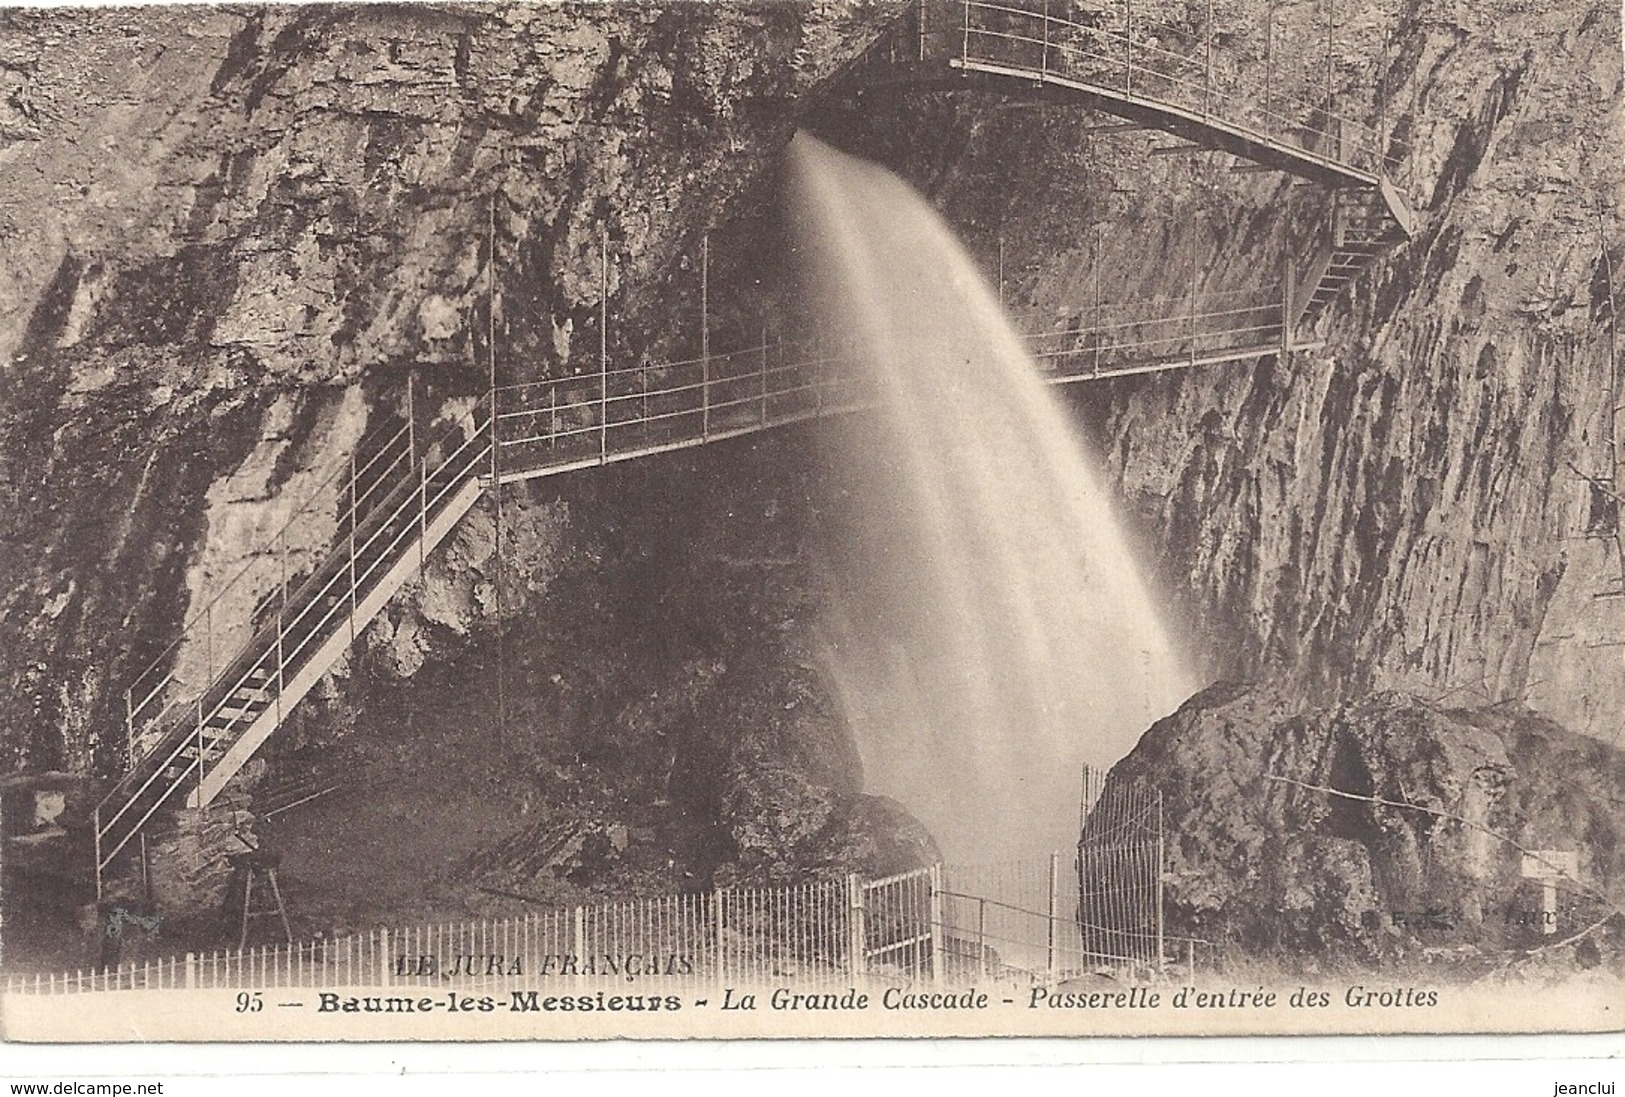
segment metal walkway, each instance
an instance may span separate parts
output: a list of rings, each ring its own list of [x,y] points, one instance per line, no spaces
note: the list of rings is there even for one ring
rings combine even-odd
[[[1294,325],[1315,318],[1371,261],[1415,232],[1415,215],[1391,179],[1403,161],[1403,147],[1386,134],[1385,107],[1377,127],[1334,111],[1330,96],[1319,103],[1276,90],[1266,61],[1263,96],[1221,75],[1211,9],[1204,35],[1135,16],[1133,0],[1124,0],[1121,23],[1110,28],[1051,13],[1068,10],[1061,0],[919,0],[906,20],[875,47],[860,69],[859,84],[942,90],[978,89],[1102,111],[1140,127],[1167,132],[1197,149],[1218,150],[1334,189],[1333,215],[1315,255],[1302,267],[1294,298]],[[1192,44],[1188,53],[1168,47],[1183,40]]]
[[[493,483],[505,484],[687,448],[864,408],[873,402],[856,356],[830,347],[765,340],[734,353],[590,373],[487,391],[453,419],[421,425],[410,389],[402,416],[360,441],[353,457],[315,489],[248,565],[189,617],[179,637],[125,691],[128,769],[93,812],[97,889],[150,819],[181,799],[194,808],[211,803]],[[1119,302],[1094,301],[1046,327],[1030,320],[1025,340],[1048,380],[1063,384],[1255,359],[1316,345],[1289,341],[1291,298],[1285,286],[1260,290]],[[290,547],[314,524],[332,525],[335,539],[319,560]]]

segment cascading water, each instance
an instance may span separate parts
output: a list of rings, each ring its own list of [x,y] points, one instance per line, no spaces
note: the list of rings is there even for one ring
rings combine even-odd
[[[893,174],[801,135],[791,143],[789,181],[799,263],[825,330],[836,331],[861,360],[879,408],[832,423],[840,502],[831,509],[826,541],[833,602],[827,624],[828,658],[862,757],[868,790],[900,800],[931,830],[948,859],[961,863],[1029,856],[1076,844],[1081,766],[1113,762],[1192,690],[1077,433],[963,248],[927,203]]]

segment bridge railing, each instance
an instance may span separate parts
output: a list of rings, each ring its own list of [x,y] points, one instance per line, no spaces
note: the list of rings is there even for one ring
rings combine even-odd
[[[1287,301],[1281,285],[1257,289],[1246,289],[1098,304],[1065,314],[1047,329],[1028,317],[1024,322],[1027,346],[1042,370],[1058,379],[1081,379],[1153,368],[1173,368],[1221,361],[1240,353],[1285,344]]]
[[[962,67],[992,66],[1032,76],[1036,81],[1062,80],[1084,85],[1116,97],[1176,107],[1197,120],[1224,127],[1237,134],[1377,177],[1393,174],[1403,162],[1405,149],[1380,129],[1334,109],[1329,96],[1318,101],[1277,89],[1266,74],[1263,94],[1225,74],[1216,62],[1210,29],[1205,42],[1186,29],[1135,18],[1132,4],[1125,4],[1123,24],[1114,28],[1065,18],[1062,0],[963,0],[958,43],[952,43],[954,57]],[[921,43],[952,42],[943,32],[939,13],[935,32]],[[1168,47],[1189,40],[1195,53]]]
[[[499,475],[509,477],[606,462],[743,433],[861,406],[867,400],[853,354],[811,342],[789,342],[764,335],[757,346],[694,359],[660,362],[503,387],[495,391]]]
[[[184,787],[209,797],[242,761],[226,753],[272,704],[280,723],[287,683],[346,620],[357,630],[357,605],[427,527],[451,494],[473,477],[510,480],[688,446],[870,405],[875,394],[854,350],[832,343],[786,341],[764,335],[756,346],[701,358],[614,369],[498,388],[478,398],[434,440],[421,439],[409,396],[406,421],[368,434],[357,452],[326,476],[276,532],[259,538],[262,552],[190,616],[180,638],[139,678],[127,696],[130,765],[95,811],[98,878],[172,794]],[[1016,318],[1031,352],[1052,382],[1193,366],[1266,353],[1283,343],[1285,307],[1279,287],[1115,302],[1100,301],[1045,325],[1032,316]],[[306,523],[322,529],[326,552],[289,550],[290,539],[312,537]],[[175,667],[188,643],[196,664],[184,677]],[[202,673],[195,687],[182,680]]]
[[[867,406],[875,397],[855,351],[814,342],[790,342],[764,335],[756,347],[701,358],[648,364],[501,387],[495,393],[498,476],[513,479],[621,460]],[[1030,352],[1053,381],[1213,363],[1283,345],[1287,302],[1281,286],[1099,303],[1065,313],[1059,323],[1044,324],[1034,315],[1014,317]]]
[[[218,704],[223,678],[240,685],[241,658],[281,632],[291,648],[305,640],[306,615],[335,581],[347,580],[353,534],[360,530],[359,555],[375,552],[371,527],[382,517],[399,526],[401,508],[431,509],[451,485],[431,485],[430,498],[413,501],[424,475],[441,464],[435,446],[456,450],[466,465],[466,442],[484,426],[454,425],[444,443],[428,443],[409,402],[405,421],[394,419],[371,432],[294,505],[281,525],[254,538],[262,548],[188,616],[179,636],[132,682],[125,695],[130,768],[153,754],[159,730]],[[659,362],[502,387],[493,394],[500,477],[594,463],[863,406],[873,398],[852,351],[833,344],[764,335],[756,346],[700,358]],[[1283,309],[1279,287],[1096,303],[1068,311],[1058,326],[1029,315],[1015,318],[1034,357],[1046,371],[1082,377],[1201,361],[1232,350],[1275,343],[1281,336]],[[363,564],[361,583],[378,563]]]

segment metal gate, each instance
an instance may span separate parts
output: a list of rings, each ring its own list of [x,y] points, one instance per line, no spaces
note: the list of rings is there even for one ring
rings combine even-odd
[[[1090,963],[1101,967],[1147,966],[1161,971],[1164,960],[1164,926],[1161,870],[1164,842],[1161,793],[1122,784],[1106,785],[1104,772],[1090,767],[1084,773],[1084,816],[1078,851],[1079,906],[1078,919],[1085,956]]]
[[[939,867],[932,866],[870,881],[851,876],[853,918],[851,922],[853,956],[861,957],[864,974],[913,979],[941,974],[933,968],[940,958],[934,946],[935,929],[941,924]]]

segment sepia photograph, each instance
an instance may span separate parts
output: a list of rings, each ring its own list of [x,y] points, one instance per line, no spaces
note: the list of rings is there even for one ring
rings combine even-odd
[[[1625,1028],[1625,388],[1617,312],[1625,296],[1625,52],[1616,0],[613,0],[597,3],[209,4],[0,8],[0,1039],[33,1043],[1617,1033]]]

